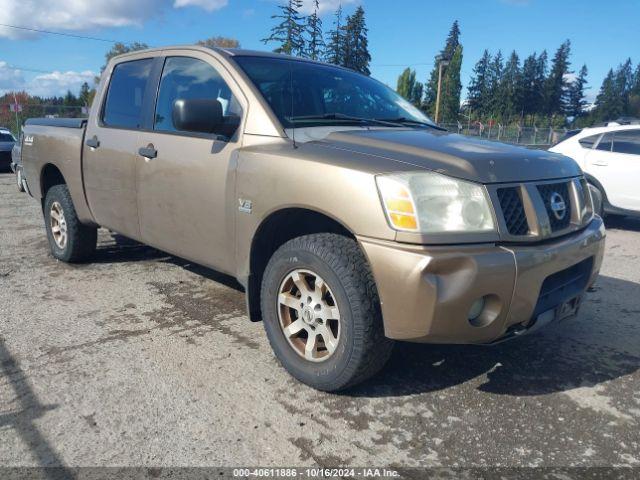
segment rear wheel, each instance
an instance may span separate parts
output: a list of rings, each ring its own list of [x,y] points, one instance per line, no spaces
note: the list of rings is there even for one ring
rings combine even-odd
[[[70,263],[84,261],[94,253],[97,243],[97,228],[84,225],[78,219],[70,194],[66,185],[55,185],[49,189],[46,195],[44,206],[45,225],[52,255],[59,260]]]
[[[373,278],[365,258],[354,240],[335,234],[317,234],[296,238],[286,243],[275,252],[264,271],[261,295],[261,304],[265,329],[275,355],[288,372],[302,382],[320,390],[335,391],[344,389],[363,381],[378,372],[389,358],[393,342],[385,337],[377,292]]]

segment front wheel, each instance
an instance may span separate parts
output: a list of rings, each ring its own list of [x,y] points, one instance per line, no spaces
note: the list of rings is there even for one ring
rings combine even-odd
[[[348,388],[372,376],[382,368],[390,356],[393,342],[384,336],[382,318],[376,286],[365,258],[354,240],[335,234],[315,234],[296,238],[286,243],[275,252],[265,270],[261,292],[261,305],[265,329],[275,355],[288,372],[298,380],[314,388],[325,391],[336,391]]]
[[[67,185],[55,185],[48,190],[44,204],[44,212],[46,231],[52,255],[59,260],[70,263],[84,261],[94,253],[97,243],[97,228],[83,225],[78,218]]]

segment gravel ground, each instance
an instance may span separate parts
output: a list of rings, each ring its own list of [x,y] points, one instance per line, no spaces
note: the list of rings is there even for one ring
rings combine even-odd
[[[243,294],[232,279],[101,230],[98,253],[92,264],[72,266],[57,262],[48,254],[40,208],[29,196],[17,192],[11,175],[0,176],[0,466],[256,466],[599,466],[640,464],[640,260],[640,221],[608,222],[607,256],[595,291],[588,294],[579,319],[551,326],[540,333],[495,348],[398,344],[388,367],[377,378],[341,396],[319,393],[292,380],[274,360],[261,325],[250,323],[245,316]]]

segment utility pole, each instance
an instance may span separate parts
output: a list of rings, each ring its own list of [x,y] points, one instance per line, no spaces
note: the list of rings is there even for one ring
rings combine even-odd
[[[18,112],[19,108],[18,101],[15,92],[11,92],[13,93],[14,102],[15,116],[16,125],[16,129],[18,136],[20,133],[20,129]]]
[[[441,95],[442,77],[443,68],[449,65],[449,60],[440,60],[439,65],[438,77],[437,96],[436,100],[435,119],[435,123],[438,124],[439,122],[439,115]]]

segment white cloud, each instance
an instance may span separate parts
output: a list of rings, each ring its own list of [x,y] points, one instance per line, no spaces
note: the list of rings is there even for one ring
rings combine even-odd
[[[54,72],[37,76],[27,83],[25,90],[31,95],[44,97],[55,96],[64,96],[68,90],[77,95],[82,84],[86,81],[89,85],[93,85],[94,78],[96,77],[96,73],[91,71],[76,72],[72,71],[64,72],[58,72]]]
[[[82,84],[86,81],[91,86],[97,73],[90,71],[77,72],[73,71],[61,72],[57,71],[36,76],[30,80],[26,80],[22,71],[11,67],[6,62],[0,61],[0,95],[4,94],[10,91],[25,91],[31,95],[44,97],[59,96],[64,96],[68,90],[77,95]]]
[[[0,5],[0,23],[38,29],[61,31],[85,31],[97,28],[140,26],[146,21],[161,14],[172,7],[179,8],[190,6],[198,7],[207,11],[211,11],[227,6],[228,0],[65,0],[57,2],[49,0],[1,0]],[[16,39],[34,36],[33,32],[4,27],[0,27],[0,37]]]
[[[228,3],[228,0],[175,0],[174,7],[177,8],[192,6],[199,7],[209,12],[225,7]]]
[[[0,94],[4,94],[8,91],[18,90],[22,89],[25,82],[23,75],[20,71],[9,67],[6,62],[0,61]]]

